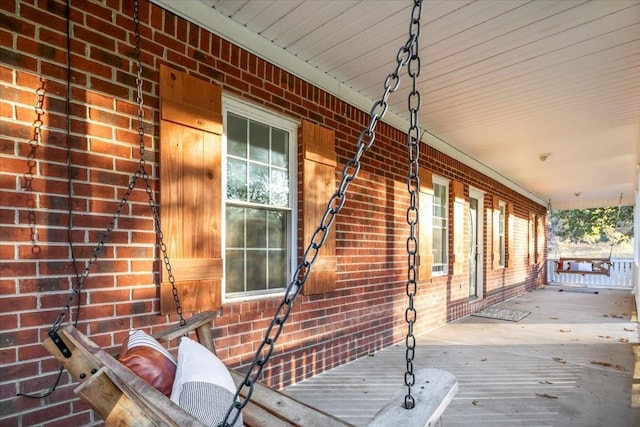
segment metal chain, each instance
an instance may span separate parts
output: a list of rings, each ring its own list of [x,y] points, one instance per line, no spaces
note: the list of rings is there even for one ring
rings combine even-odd
[[[27,202],[28,214],[28,221],[30,229],[30,239],[33,246],[31,251],[35,254],[40,253],[41,249],[38,243],[38,229],[35,210],[37,209],[35,196],[31,195],[34,176],[36,175],[37,171],[36,152],[42,141],[42,127],[44,123],[42,119],[45,114],[44,106],[45,86],[45,80],[40,78],[41,87],[36,90],[36,102],[34,108],[36,118],[33,123],[33,136],[30,142],[30,150],[27,157],[27,165],[28,169],[24,176],[22,189],[29,194]]]
[[[415,0],[412,15],[410,36],[406,44],[400,48],[396,57],[396,68],[385,78],[383,96],[372,106],[369,116],[369,125],[358,135],[356,153],[343,167],[341,179],[336,191],[330,198],[319,225],[314,232],[289,285],[259,346],[243,380],[237,390],[232,404],[228,409],[224,419],[217,427],[231,427],[235,424],[242,410],[250,401],[255,385],[264,368],[274,351],[276,343],[290,314],[294,302],[309,276],[313,265],[327,237],[336,215],[340,212],[346,201],[346,193],[350,183],[357,177],[361,166],[360,160],[362,156],[372,145],[376,139],[375,129],[378,123],[386,114],[389,95],[397,90],[400,82],[399,73],[404,66],[410,63],[419,67],[419,59],[417,59],[417,40],[419,32],[419,20],[422,0]],[[409,99],[410,106],[414,103],[417,94],[418,107],[413,107],[416,115],[419,107],[419,95],[416,89],[416,79],[420,69],[412,71],[414,81],[412,94]],[[409,135],[419,138],[417,124],[410,129]],[[417,153],[416,151],[415,174],[417,178]],[[417,185],[417,179],[412,181]],[[417,142],[414,149],[417,151]]]
[[[407,393],[404,400],[404,408],[409,409],[415,408],[415,400],[411,394],[411,389],[415,382],[415,376],[413,372],[413,362],[415,354],[415,346],[416,342],[413,330],[417,315],[414,305],[414,298],[417,292],[418,272],[418,238],[417,234],[418,218],[418,203],[420,183],[418,169],[420,133],[418,122],[418,115],[421,103],[421,98],[417,86],[417,81],[421,68],[419,53],[419,43],[421,8],[421,0],[415,0],[410,27],[411,38],[415,41],[410,47],[411,53],[407,68],[408,75],[412,78],[412,89],[408,97],[408,107],[410,114],[410,125],[407,133],[408,155],[409,160],[407,176],[407,187],[410,201],[406,216],[410,232],[407,242],[408,264],[406,291],[408,299],[408,306],[405,312],[405,319],[407,323],[406,348],[406,369],[404,381],[407,388]]]
[[[152,211],[155,231],[158,239],[164,263],[168,273],[168,278],[171,285],[177,313],[179,317],[180,325],[186,324],[179,298],[166,246],[163,240],[163,234],[160,228],[160,222],[157,204],[154,197],[150,178],[146,170],[144,138],[144,111],[143,88],[139,26],[139,9],[138,0],[134,0],[135,45],[137,60],[137,69],[136,78],[137,94],[136,99],[138,107],[139,167],[129,182],[127,189],[111,219],[109,224],[95,247],[82,273],[78,278],[63,308],[50,329],[50,334],[58,331],[76,297],[79,297],[86,279],[90,273],[92,265],[96,262],[113,230],[136,185],[137,179],[142,178],[145,182],[145,189],[148,196],[148,203]]]

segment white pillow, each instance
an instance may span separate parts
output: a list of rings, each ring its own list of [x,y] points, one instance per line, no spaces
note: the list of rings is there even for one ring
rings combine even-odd
[[[579,265],[579,271],[593,271],[593,268],[592,263],[584,262],[580,262]]]
[[[179,346],[177,367],[171,395],[171,400],[204,423],[210,426],[216,426],[222,422],[227,411],[232,403],[236,390],[236,386],[226,366],[211,352],[205,347],[187,337],[182,337]],[[240,415],[233,427],[243,427],[242,415]]]

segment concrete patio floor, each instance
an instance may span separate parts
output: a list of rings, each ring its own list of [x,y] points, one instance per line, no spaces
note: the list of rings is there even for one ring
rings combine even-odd
[[[527,317],[517,322],[470,316],[448,324],[419,336],[414,369],[424,367],[444,369],[454,374],[459,382],[459,391],[441,418],[443,426],[523,426],[640,427],[640,409],[630,407],[635,361],[633,345],[638,343],[637,323],[631,319],[636,310],[630,291],[574,288],[548,286],[502,303],[498,307],[532,312]],[[285,392],[308,404],[362,427],[402,387],[405,352],[403,346],[393,346],[286,388]]]

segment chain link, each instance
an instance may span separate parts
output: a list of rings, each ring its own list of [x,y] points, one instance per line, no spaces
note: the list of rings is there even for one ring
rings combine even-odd
[[[326,239],[336,217],[346,202],[346,193],[350,183],[357,177],[361,166],[360,160],[365,151],[369,149],[376,139],[375,128],[387,112],[389,95],[397,90],[400,82],[399,73],[404,66],[410,63],[419,65],[417,43],[422,0],[415,0],[409,40],[399,50],[394,71],[388,75],[384,82],[384,91],[381,99],[374,103],[369,115],[369,124],[360,134],[356,143],[356,151],[352,159],[348,160],[343,167],[341,179],[336,191],[330,198],[319,225],[313,234],[300,262],[270,323],[243,380],[236,391],[234,401],[228,409],[224,419],[217,427],[231,427],[235,424],[243,408],[249,403],[255,386],[266,364],[274,351],[276,343],[290,314],[294,302],[312,270],[313,265]],[[417,177],[417,151],[418,137],[411,145],[410,152],[415,152],[411,162],[414,173],[409,183],[416,191],[419,185]],[[419,94],[418,99],[418,106],[412,109],[412,128],[409,132],[409,137],[418,136],[417,117],[419,106]],[[414,263],[410,271],[415,272],[414,289],[417,278],[417,272],[415,258],[417,251],[417,241],[413,224],[412,233],[415,248],[413,252]],[[413,94],[417,94],[417,81],[419,69],[413,71]],[[416,211],[414,223],[417,223],[416,201],[414,200],[412,212]],[[415,320],[415,310],[411,307]],[[409,101],[410,105],[416,101]],[[410,329],[414,323],[410,322]]]
[[[109,224],[100,238],[99,243],[95,246],[82,274],[78,277],[66,302],[51,328],[50,333],[57,332],[70,310],[75,298],[79,298],[86,278],[90,273],[91,268],[100,255],[132,193],[136,186],[138,179],[142,178],[145,183],[145,190],[148,196],[148,202],[153,215],[154,227],[162,255],[163,262],[167,270],[168,279],[172,287],[172,293],[176,306],[176,310],[181,325],[186,324],[170,262],[160,226],[159,212],[151,184],[151,180],[146,170],[145,148],[144,141],[145,134],[144,129],[144,105],[139,23],[139,7],[138,0],[134,1],[135,46],[137,59],[136,64],[136,82],[137,92],[136,99],[138,107],[139,167],[129,182],[127,189],[111,219]],[[38,114],[38,106],[35,110]]]

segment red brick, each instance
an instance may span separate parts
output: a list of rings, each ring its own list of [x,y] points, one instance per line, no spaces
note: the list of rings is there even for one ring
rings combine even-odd
[[[89,74],[96,75],[105,79],[111,79],[112,68],[109,66],[87,57],[86,56],[74,55],[72,58],[72,64],[75,72],[81,71]],[[83,74],[84,78],[83,80],[86,84],[87,81],[86,74]],[[78,79],[74,79],[75,82],[78,82]],[[113,102],[111,102],[112,107]]]
[[[92,321],[90,326],[91,334],[97,334],[111,332],[119,330],[125,330],[130,328],[130,320],[127,316],[126,318],[114,318],[103,320],[97,321]]]
[[[3,263],[0,267],[0,276],[8,277],[32,276],[36,274],[36,267],[33,262],[24,262],[14,261],[10,263]],[[8,237],[15,236],[14,230],[9,230],[9,232],[5,234]]]
[[[59,48],[42,43],[37,42],[33,40],[18,36],[16,44],[18,51],[37,56],[37,57],[52,60],[56,62],[63,63],[66,61],[66,54],[64,50]]]
[[[110,81],[104,80],[94,76],[91,76],[89,82],[89,86],[92,90],[117,97],[129,99],[130,95],[130,90],[128,87],[112,83]]]
[[[25,37],[35,38],[35,25],[25,19],[20,19],[20,18],[3,14],[0,20],[0,28],[3,28],[15,34],[20,34]],[[7,2],[6,1],[7,5],[12,2]]]
[[[37,342],[38,336],[37,331],[32,329],[21,329],[19,330],[4,330],[0,331],[0,342],[2,342],[4,346],[8,347],[25,345],[31,343]],[[17,301],[20,298],[26,298],[24,297],[19,297],[13,299],[12,303]],[[31,309],[35,309],[36,307],[32,305]],[[5,380],[10,378],[4,377]]]
[[[154,35],[153,41],[166,48],[167,49],[183,54],[187,53],[186,52],[186,46],[184,43],[166,35],[161,32],[155,32]]]
[[[38,410],[22,414],[22,418],[23,422],[27,425],[35,425],[46,422],[50,420],[65,416],[69,413],[69,403],[60,403],[62,404],[48,406],[46,411]]]

